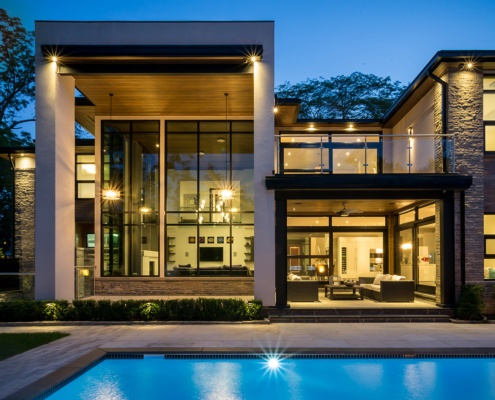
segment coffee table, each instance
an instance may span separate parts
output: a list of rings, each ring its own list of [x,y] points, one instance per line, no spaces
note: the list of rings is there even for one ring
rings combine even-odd
[[[362,287],[358,285],[351,286],[341,285],[326,285],[324,286],[325,290],[325,297],[327,297],[331,300],[334,300],[334,293],[335,291],[340,292],[350,292],[352,289],[352,295],[354,295],[355,296],[351,299],[357,299],[364,300]],[[356,290],[359,294],[359,298],[357,295]]]

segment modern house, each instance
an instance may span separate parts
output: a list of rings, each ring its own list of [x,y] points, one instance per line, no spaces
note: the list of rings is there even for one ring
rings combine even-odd
[[[274,98],[274,22],[44,22],[36,22],[36,64],[35,295],[37,299],[74,298],[74,266],[94,266],[95,293],[109,295],[253,295],[267,306],[287,305],[287,275],[292,273],[324,284],[333,275],[349,280],[388,272],[413,281],[416,294],[431,297],[440,307],[456,304],[463,284],[473,283],[487,286],[487,298],[495,276],[495,51],[439,51],[381,120],[334,120],[310,121],[298,119],[299,100]],[[76,143],[73,139],[75,120],[94,135],[94,141]],[[33,171],[34,165],[30,155],[13,154],[17,170]]]

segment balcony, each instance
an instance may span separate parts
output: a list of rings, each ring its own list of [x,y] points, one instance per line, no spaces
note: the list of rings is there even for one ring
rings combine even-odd
[[[294,174],[439,174],[450,174],[455,173],[454,144],[454,135],[413,134],[331,133],[323,133],[307,135],[303,133],[289,133],[275,136],[276,160],[275,175]]]

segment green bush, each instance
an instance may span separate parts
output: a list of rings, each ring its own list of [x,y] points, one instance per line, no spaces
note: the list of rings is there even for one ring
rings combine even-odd
[[[476,320],[484,319],[482,314],[485,307],[484,296],[484,286],[480,285],[464,285],[461,289],[461,293],[459,303],[456,309],[457,316],[461,319]]]
[[[116,301],[104,300],[75,300],[71,303],[65,300],[53,301],[41,301],[21,300],[0,302],[0,321],[5,322],[38,321],[170,321],[231,321],[254,320],[262,318],[262,303],[258,301],[246,302],[239,299],[216,299],[199,298],[195,299],[147,300],[120,300]]]
[[[66,319],[66,315],[68,314],[69,302],[65,300],[59,300],[57,301],[43,301],[42,304],[43,320],[54,321],[62,321]]]

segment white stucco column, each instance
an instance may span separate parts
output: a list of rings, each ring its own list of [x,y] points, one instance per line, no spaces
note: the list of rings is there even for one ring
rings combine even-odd
[[[56,63],[47,61],[42,55],[37,46],[36,63],[36,149],[37,159],[35,217],[35,299],[66,299],[70,300],[74,298],[74,284],[75,208],[74,204],[75,196],[75,144],[74,123],[75,117],[74,78],[58,76]]]
[[[273,113],[274,99],[274,53],[273,44],[265,41],[263,45],[263,58],[261,62],[256,62],[254,66],[254,180],[255,202],[254,256],[255,264],[254,293],[255,298],[262,300],[264,306],[275,306],[275,213],[274,192],[266,190],[265,177],[273,174],[274,162],[273,142],[274,128],[274,117]]]

